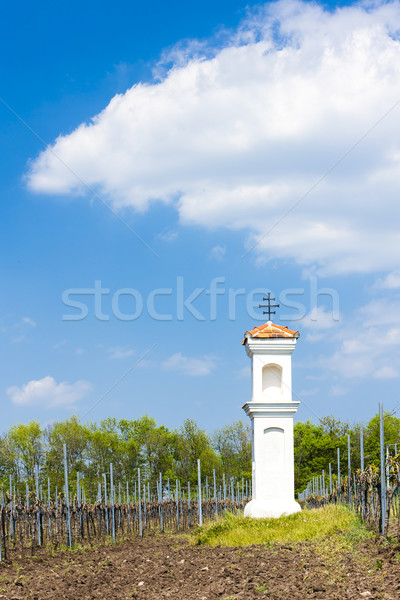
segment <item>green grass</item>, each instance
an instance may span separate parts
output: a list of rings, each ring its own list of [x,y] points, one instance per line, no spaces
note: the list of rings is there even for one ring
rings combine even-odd
[[[208,523],[194,532],[193,537],[193,543],[202,545],[219,546],[244,546],[252,544],[265,544],[269,545],[291,543],[322,539],[340,533],[358,538],[369,537],[369,534],[360,521],[347,507],[339,505],[328,505],[321,508],[303,511],[289,516],[284,516],[277,519],[258,519],[246,518],[228,513],[220,521]]]

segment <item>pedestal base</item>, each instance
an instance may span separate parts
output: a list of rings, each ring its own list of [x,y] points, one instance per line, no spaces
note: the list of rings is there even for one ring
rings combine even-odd
[[[278,499],[274,500],[257,500],[253,499],[245,506],[244,513],[244,517],[261,518],[277,518],[283,515],[288,515],[302,511],[300,505],[294,500],[282,500]]]

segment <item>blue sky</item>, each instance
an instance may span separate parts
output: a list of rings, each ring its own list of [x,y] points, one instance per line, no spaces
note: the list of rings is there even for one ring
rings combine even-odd
[[[78,413],[84,421],[107,417],[136,418],[146,413],[172,428],[191,417],[209,431],[245,416],[240,408],[250,397],[250,363],[240,343],[245,330],[263,322],[262,312],[251,308],[261,300],[260,289],[270,290],[281,300],[276,321],[301,332],[293,360],[293,392],[302,402],[297,419],[313,419],[329,414],[351,421],[368,420],[383,399],[386,410],[397,409],[400,368],[398,303],[400,284],[399,245],[400,82],[399,3],[324,6],[294,1],[248,6],[240,1],[179,3],[71,2],[64,6],[47,2],[6,7],[4,19],[9,24],[2,38],[1,147],[2,248],[1,257],[3,279],[0,316],[3,428],[35,417],[43,424]],[[62,302],[85,302],[88,316],[78,320],[79,310]],[[96,309],[93,294],[86,293],[96,285],[105,290]],[[192,308],[181,303],[193,293]]]

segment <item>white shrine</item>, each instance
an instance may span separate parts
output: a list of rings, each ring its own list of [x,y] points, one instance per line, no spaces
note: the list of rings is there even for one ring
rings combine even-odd
[[[300,333],[269,322],[246,332],[242,342],[252,362],[252,398],[242,407],[252,422],[252,499],[245,507],[244,515],[256,518],[275,518],[301,511],[300,505],[294,500],[294,463],[293,418],[300,403],[292,400],[291,379],[291,357]]]

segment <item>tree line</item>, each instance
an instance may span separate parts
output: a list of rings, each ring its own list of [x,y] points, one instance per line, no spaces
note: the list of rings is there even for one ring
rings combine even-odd
[[[181,427],[171,430],[162,425],[157,425],[155,419],[146,415],[136,420],[108,418],[98,423],[81,423],[76,415],[43,428],[36,419],[28,423],[14,425],[0,439],[0,480],[7,490],[10,473],[15,483],[30,482],[32,487],[37,471],[42,481],[50,478],[52,485],[61,489],[64,481],[63,447],[66,443],[69,477],[72,482],[78,471],[88,489],[95,490],[112,463],[115,482],[135,482],[140,467],[142,481],[156,482],[161,472],[164,479],[179,480],[182,485],[197,483],[197,459],[201,460],[202,474],[212,477],[214,469],[218,478],[225,474],[226,478],[238,480],[251,478],[251,436],[249,426],[240,421],[224,427],[209,435],[193,420],[187,419]]]
[[[42,481],[49,480],[61,490],[63,483],[63,444],[66,444],[70,481],[79,472],[89,489],[95,489],[112,462],[116,480],[120,482],[135,481],[139,467],[144,481],[156,482],[161,472],[164,479],[179,480],[185,487],[188,481],[195,486],[197,482],[197,459],[200,458],[203,478],[208,477],[211,485],[214,469],[219,480],[225,475],[227,481],[251,480],[251,432],[249,424],[237,421],[210,434],[200,428],[194,420],[188,419],[179,428],[171,430],[146,415],[136,420],[108,418],[98,423],[81,423],[76,415],[43,428],[38,421],[14,425],[0,437],[0,481],[7,490],[10,474],[15,484],[27,482],[33,484],[37,471]],[[294,429],[295,487],[297,492],[302,491],[312,477],[320,475],[323,469],[327,473],[331,462],[333,474],[336,474],[337,447],[341,450],[343,475],[347,473],[347,435],[351,440],[351,460],[353,473],[360,465],[360,424],[351,425],[328,415],[315,424],[309,421],[295,423]],[[364,428],[365,464],[379,465],[379,416],[375,415]],[[395,444],[400,443],[400,419],[388,413],[385,416],[385,443],[390,445],[392,455]]]

